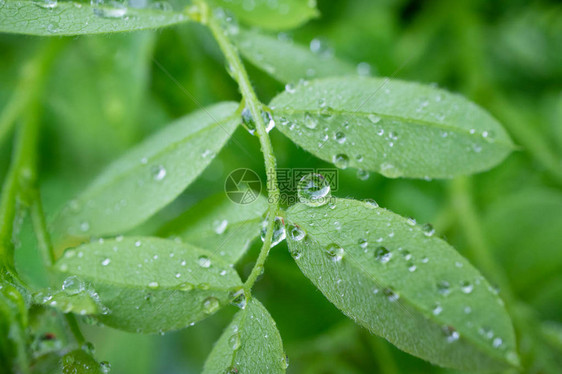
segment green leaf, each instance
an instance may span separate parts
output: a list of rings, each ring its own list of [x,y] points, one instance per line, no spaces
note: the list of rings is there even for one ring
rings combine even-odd
[[[313,53],[307,48],[293,42],[262,34],[256,31],[241,30],[232,36],[239,47],[240,53],[253,64],[266,72],[276,79],[284,83],[296,82],[302,79],[320,78],[333,76],[356,75],[356,68],[349,63],[337,59],[329,54],[325,56]]]
[[[62,374],[100,374],[109,373],[109,367],[105,364],[100,364],[88,353],[80,349],[76,349],[63,356],[61,360],[62,366]]]
[[[372,332],[382,336],[402,350],[442,366],[466,370],[498,370],[518,365],[513,328],[501,300],[493,289],[474,267],[443,240],[432,236],[432,230],[424,230],[408,220],[370,203],[337,198],[334,203],[314,208],[299,203],[288,210],[288,245],[293,256],[303,272],[327,298],[348,316]]]
[[[144,221],[179,195],[207,166],[233,133],[239,121],[235,103],[221,103],[196,112],[180,119],[134,148],[112,164],[81,194],[65,206],[54,222],[54,230],[57,235],[57,242],[63,236],[80,237],[99,235],[116,234],[132,228]]]
[[[254,202],[247,204],[235,204],[223,192],[209,197],[197,204],[160,230],[161,235],[178,237],[191,244],[209,250],[229,263],[236,263],[246,251],[252,241],[260,234],[260,224],[267,209],[267,200],[260,194]]]
[[[378,172],[388,177],[445,178],[482,171],[492,167],[504,159],[513,148],[511,141],[499,123],[483,110],[460,96],[429,86],[379,78],[347,78],[328,78],[302,83],[293,92],[283,92],[272,100],[271,105],[279,130],[300,146],[322,159],[331,162],[342,168],[351,167]]]
[[[316,0],[278,0],[274,1],[266,0],[256,0],[251,2],[244,0],[209,0],[217,6],[223,7],[229,10],[242,22],[249,25],[271,30],[282,30],[294,28],[301,25],[310,19],[318,16],[318,12],[316,8]]]
[[[194,246],[164,239],[144,237],[119,238],[86,244],[74,249],[67,250],[64,255],[55,265],[56,270],[65,275],[74,275],[90,284],[99,295],[100,301],[108,309],[105,313],[96,316],[99,321],[109,326],[128,331],[151,333],[173,330],[186,327],[212,314],[222,306],[229,302],[231,289],[239,286],[241,282],[236,272],[225,262],[211,253]]]
[[[287,366],[286,357],[283,350],[282,341],[273,319],[263,305],[258,300],[251,298],[245,308],[237,313],[231,323],[225,330],[215,345],[205,363],[203,373],[207,374],[216,373],[284,373]]]
[[[6,0],[0,7],[0,32],[16,33],[31,35],[52,36],[109,33],[157,28],[188,21],[188,17],[183,13],[153,9],[117,8],[109,6],[93,6],[88,3],[68,1],[52,1]]]

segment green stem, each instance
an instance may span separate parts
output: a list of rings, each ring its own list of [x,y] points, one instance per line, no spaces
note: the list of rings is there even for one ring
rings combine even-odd
[[[64,315],[66,322],[76,342],[79,346],[82,346],[85,342],[86,341],[80,329],[80,327],[77,321],[75,316],[72,314],[68,313]]]
[[[29,196],[24,195],[31,190],[29,186],[33,184],[35,178],[34,169],[36,154],[36,146],[38,134],[38,115],[39,99],[45,80],[46,73],[62,43],[55,38],[44,45],[39,54],[24,65],[22,72],[22,80],[10,102],[0,118],[0,142],[19,116],[21,123],[17,131],[11,164],[2,188],[2,192],[0,200],[0,267],[14,268],[14,248],[12,240],[16,210],[18,200],[29,203]]]
[[[279,191],[276,174],[276,161],[273,150],[262,114],[262,104],[259,100],[251,84],[247,73],[236,48],[230,40],[227,33],[221,26],[208,9],[207,14],[206,21],[219,45],[229,65],[230,72],[238,84],[242,97],[256,124],[256,133],[260,142],[261,150],[264,156],[265,168],[267,175],[268,199],[269,204],[267,220],[267,229],[264,241],[255,265],[244,285],[245,290],[249,293],[258,276],[263,272],[263,267],[270,250],[273,233],[274,221],[279,208]]]

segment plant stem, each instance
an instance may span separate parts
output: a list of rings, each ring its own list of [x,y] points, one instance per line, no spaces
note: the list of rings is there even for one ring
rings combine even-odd
[[[46,71],[50,66],[57,52],[62,44],[59,40],[52,39],[43,46],[41,51],[33,58],[25,64],[22,70],[22,79],[16,92],[0,118],[0,142],[2,137],[8,134],[11,127],[21,115],[20,126],[17,130],[11,164],[2,188],[0,204],[0,267],[14,268],[14,248],[12,239],[17,202],[19,198],[29,203],[28,198],[25,194],[30,191],[29,186],[33,184],[35,178],[34,167],[36,155],[36,146],[38,134],[38,99],[44,85]]]
[[[242,96],[256,124],[256,133],[260,142],[261,150],[264,156],[265,168],[267,175],[268,199],[269,205],[267,219],[267,229],[264,241],[254,267],[244,285],[245,290],[249,293],[258,276],[263,272],[263,267],[270,250],[273,233],[274,222],[279,206],[279,191],[276,174],[276,161],[273,150],[262,114],[262,104],[257,97],[251,84],[247,73],[236,48],[230,40],[227,33],[221,26],[216,18],[207,10],[207,22],[227,61],[231,74],[238,84]]]
[[[472,197],[472,187],[470,177],[460,177],[455,179],[451,183],[451,198],[454,208],[458,215],[457,218],[463,231],[468,244],[469,253],[471,257],[488,277],[494,281],[500,288],[504,297],[508,303],[513,303],[515,299],[508,280],[502,268],[498,265],[493,257],[486,241],[478,215],[474,207],[474,203]]]

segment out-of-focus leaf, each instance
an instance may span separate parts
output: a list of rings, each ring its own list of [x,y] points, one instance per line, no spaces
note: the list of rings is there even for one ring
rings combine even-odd
[[[68,236],[73,237],[83,237],[94,235],[116,234],[132,228],[144,221],[179,195],[207,166],[227,141],[239,122],[235,103],[221,103],[194,113],[180,119],[134,148],[112,164],[81,194],[65,206],[54,222],[54,229],[58,239]]]
[[[152,57],[155,34],[148,32],[140,32],[114,35],[110,38],[103,36],[84,37],[69,43],[59,57],[53,70],[48,89],[49,94],[45,97],[53,121],[49,123],[52,129],[57,135],[56,149],[61,161],[48,165],[68,179],[73,179],[68,175],[90,178],[99,168],[123,153],[142,136],[140,123],[144,120]]]
[[[0,5],[0,32],[16,33],[31,35],[52,36],[108,33],[158,28],[188,21],[189,19],[185,14],[177,12],[158,9],[137,9],[128,7],[118,2],[99,2],[103,5],[90,5],[89,3],[69,1],[55,1],[41,0],[37,1],[23,0],[7,0]]]
[[[66,251],[64,255],[55,265],[56,270],[65,275],[74,275],[90,284],[99,295],[100,301],[108,310],[96,316],[104,324],[127,331],[151,333],[173,330],[186,327],[212,314],[229,301],[231,289],[240,285],[241,282],[236,272],[226,262],[209,252],[194,246],[164,239],[143,237],[128,237],[87,244]]]
[[[441,239],[434,237],[429,227],[421,228],[408,220],[370,203],[337,198],[334,203],[318,207],[310,207],[299,203],[288,210],[288,244],[292,254],[302,271],[323,293],[334,304],[357,323],[382,336],[402,350],[442,366],[467,370],[497,370],[518,365],[514,334],[510,319],[500,299],[489,284],[471,264]]]
[[[278,0],[274,1],[266,0],[254,0],[250,1],[244,0],[211,0],[212,3],[229,10],[244,23],[250,25],[272,30],[282,30],[294,28],[317,16],[318,12],[316,8],[316,0]]]
[[[256,200],[248,204],[236,204],[227,197],[225,193],[210,196],[210,197],[200,202],[164,227],[159,233],[166,236],[176,236],[189,243],[208,250],[214,253],[228,263],[236,263],[248,248],[252,240],[258,236],[263,216],[267,209],[267,200],[259,194]]]
[[[273,319],[263,305],[253,297],[248,302],[244,309],[238,312],[231,323],[225,330],[215,345],[206,362],[203,372],[207,374],[218,373],[284,373],[287,366],[286,356],[283,350],[282,341]]]
[[[330,54],[312,53],[308,48],[298,45],[291,41],[280,39],[254,31],[241,30],[233,36],[239,47],[241,54],[252,63],[278,80],[285,83],[294,82],[304,79],[318,78],[347,75],[356,75],[356,70],[354,66],[346,62],[339,60]]]
[[[76,349],[63,356],[61,360],[62,374],[104,374],[109,372],[108,364],[104,363],[99,363],[87,352],[81,349]]]
[[[528,292],[531,297],[536,297],[538,283],[558,274],[562,268],[562,244],[561,240],[562,226],[562,195],[556,191],[544,189],[526,189],[502,199],[490,206],[483,225],[486,229],[488,238],[498,260],[506,271],[514,287],[523,292]]]
[[[4,281],[0,275],[1,282],[0,283],[0,358],[1,368],[9,374],[14,373],[26,372],[28,369],[27,344],[26,339],[27,313],[23,296],[16,287],[8,282]],[[1,268],[0,271],[5,271]]]
[[[327,78],[299,84],[293,92],[283,92],[272,100],[271,105],[279,130],[300,146],[322,159],[334,163],[341,168],[351,167],[378,172],[388,177],[445,178],[487,170],[502,161],[514,147],[501,125],[485,111],[462,97],[434,87],[381,78],[347,78]]]

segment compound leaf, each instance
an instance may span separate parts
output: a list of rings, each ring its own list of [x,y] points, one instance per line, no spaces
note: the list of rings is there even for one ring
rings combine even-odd
[[[239,122],[235,103],[221,103],[183,117],[129,151],[122,157],[109,166],[87,189],[74,200],[70,201],[56,218],[53,225],[58,243],[66,236],[71,236],[66,240],[96,235],[118,234],[141,223],[177,197],[207,166],[230,137]]]
[[[158,28],[188,21],[189,19],[185,14],[177,12],[158,9],[144,9],[128,8],[124,6],[112,7],[108,5],[95,6],[83,2],[47,0],[32,1],[28,0],[6,0],[0,6],[0,32],[15,33],[31,35],[52,36],[109,33]],[[115,6],[119,6],[119,2],[114,2]]]
[[[200,320],[213,313],[229,301],[231,289],[242,284],[237,273],[226,263],[209,252],[191,245],[158,238],[140,237],[128,237],[90,243],[66,251],[64,255],[55,265],[56,270],[66,276],[76,276],[93,287],[98,294],[101,303],[108,309],[95,317],[106,325],[128,331],[151,333],[180,329]]]
[[[203,373],[284,373],[287,366],[286,357],[284,353],[281,339],[274,320],[262,304],[257,300],[253,298],[248,301],[246,306],[235,315],[233,320],[220,337],[206,361]]]
[[[242,22],[249,25],[271,30],[282,30],[294,28],[301,25],[310,19],[316,17],[318,13],[315,0],[278,0],[274,1],[266,0],[255,0],[251,1],[241,0],[210,0],[216,5],[227,9],[233,13]]]
[[[254,31],[241,30],[233,36],[239,47],[242,55],[253,64],[266,72],[276,79],[284,83],[295,82],[304,79],[320,78],[333,76],[356,75],[356,70],[354,66],[338,59],[329,54],[314,54],[307,48],[290,41],[284,40]]]
[[[443,240],[432,236],[432,231],[424,230],[406,219],[370,203],[337,198],[334,203],[318,207],[311,207],[299,203],[288,210],[288,244],[292,254],[302,271],[322,292],[333,303],[348,316],[372,332],[382,336],[402,350],[438,365],[465,370],[498,370],[518,365],[513,328],[502,302],[494,290],[475,268]]]
[[[228,263],[236,263],[248,248],[252,240],[259,236],[260,224],[263,220],[263,216],[267,209],[267,200],[259,194],[254,202],[243,204],[236,204],[227,197],[224,192],[210,197],[198,203],[179,217],[164,227],[159,234],[166,236],[176,236],[189,243],[206,249],[214,253]]]
[[[279,130],[300,146],[322,159],[331,162],[342,168],[351,167],[378,172],[388,177],[435,178],[445,178],[482,171],[492,167],[504,159],[513,148],[511,140],[497,121],[476,105],[459,96],[434,87],[394,80],[378,78],[347,78],[326,78],[300,84],[291,92],[283,92],[272,100],[271,105]]]

